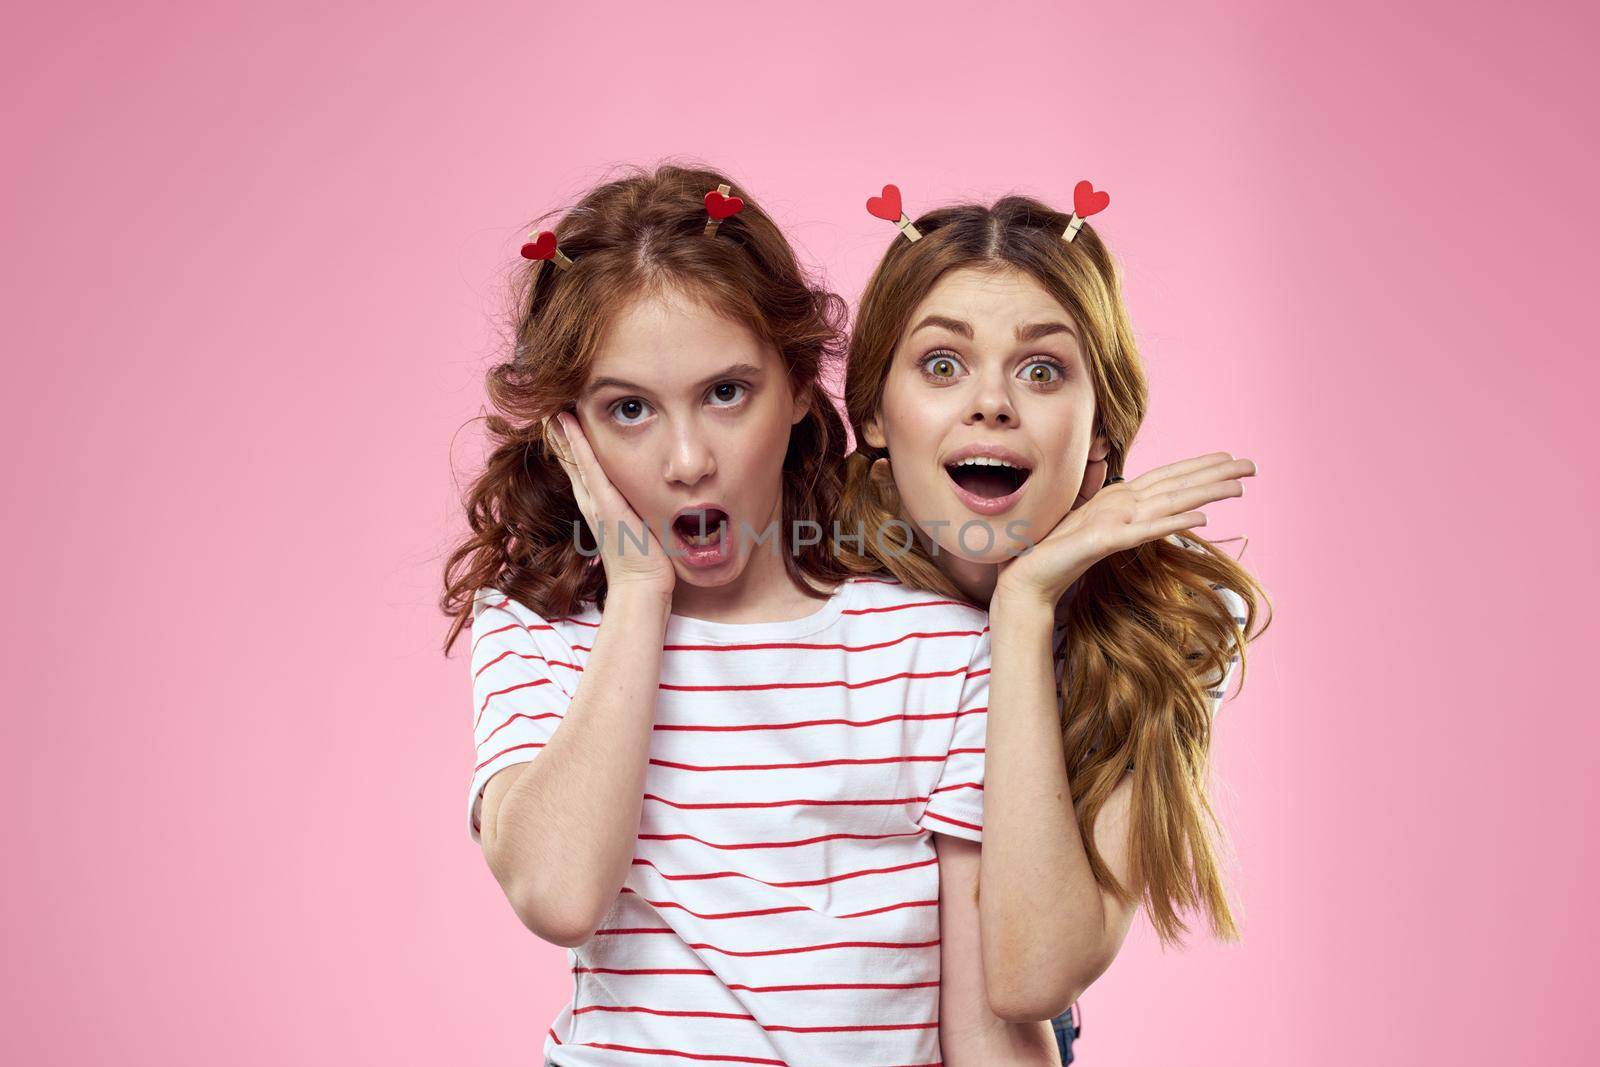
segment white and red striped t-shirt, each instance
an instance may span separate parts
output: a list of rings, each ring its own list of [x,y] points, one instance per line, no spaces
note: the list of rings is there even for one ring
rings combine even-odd
[[[889,580],[848,580],[812,614],[791,621],[731,625],[672,615],[667,624],[639,835],[624,889],[590,941],[569,951],[574,993],[549,1030],[543,1053],[559,1067],[664,1063],[927,1065],[938,1064],[939,876],[930,830],[981,841],[981,799],[989,662],[988,629],[984,612]],[[591,605],[579,616],[549,620],[493,589],[484,589],[474,603],[472,662],[477,759],[468,799],[470,833],[480,791],[494,772],[539,756],[578,685],[601,616]]]

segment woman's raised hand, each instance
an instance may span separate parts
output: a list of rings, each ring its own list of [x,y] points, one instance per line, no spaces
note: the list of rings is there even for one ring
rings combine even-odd
[[[657,538],[605,474],[575,416],[568,412],[559,412],[546,426],[546,433],[569,480],[579,509],[600,544],[600,555],[610,590],[624,586],[671,595],[676,576],[672,563]]]
[[[1002,564],[995,594],[1039,598],[1052,607],[1081,574],[1105,557],[1207,523],[1200,506],[1243,494],[1243,479],[1257,473],[1250,459],[1235,459],[1229,452],[1216,452],[1155,468],[1133,480],[1104,485],[1066,514],[1050,533],[1028,551]]]

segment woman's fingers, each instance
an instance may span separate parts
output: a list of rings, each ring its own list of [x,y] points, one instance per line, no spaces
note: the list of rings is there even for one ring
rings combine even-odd
[[[1244,495],[1242,483],[1237,480],[1222,480],[1186,488],[1165,490],[1145,495],[1140,502],[1140,512],[1151,512],[1141,518],[1156,518],[1191,511],[1206,504],[1232,497]]]
[[[1130,488],[1141,489],[1171,477],[1178,476],[1221,463],[1227,462],[1233,459],[1230,452],[1215,452],[1155,468],[1123,484]]]
[[[1252,476],[1257,472],[1254,462],[1245,458],[1234,459],[1230,457],[1225,460],[1183,470],[1140,485],[1138,489],[1142,492],[1159,492],[1228,479],[1235,479]]]

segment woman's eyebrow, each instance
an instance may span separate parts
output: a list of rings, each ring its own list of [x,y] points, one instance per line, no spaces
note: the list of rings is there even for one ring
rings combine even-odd
[[[972,327],[966,322],[946,316],[935,314],[929,314],[909,332],[914,333],[924,328],[931,327],[942,328],[962,336],[970,340],[974,337]]]
[[[1065,333],[1076,340],[1076,334],[1070,325],[1062,322],[1053,321],[1032,324],[1025,326],[1018,326],[1015,332],[1018,342],[1029,342],[1038,340],[1043,337],[1059,333]]]

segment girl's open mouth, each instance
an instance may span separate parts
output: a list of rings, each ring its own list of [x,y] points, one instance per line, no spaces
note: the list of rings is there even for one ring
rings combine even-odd
[[[715,566],[730,558],[732,545],[729,530],[730,521],[727,512],[719,508],[708,506],[686,509],[674,518],[672,528],[681,559],[690,566],[697,567]]]
[[[1031,473],[1030,469],[1008,460],[985,456],[970,456],[955,463],[947,464],[945,470],[962,502],[972,510],[981,514],[992,515],[1004,512],[1016,503]]]

